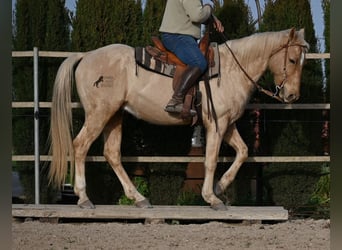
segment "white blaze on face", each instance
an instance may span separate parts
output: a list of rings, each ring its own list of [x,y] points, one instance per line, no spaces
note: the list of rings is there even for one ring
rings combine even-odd
[[[302,50],[300,61],[300,65],[302,66],[304,62],[305,56],[304,52]]]

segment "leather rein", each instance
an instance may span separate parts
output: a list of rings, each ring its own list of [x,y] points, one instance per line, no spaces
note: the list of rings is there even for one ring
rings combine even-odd
[[[262,86],[252,79],[240,63],[238,59],[236,57],[234,53],[229,46],[228,47],[227,40],[228,40],[224,34],[225,33],[220,33],[225,41],[224,43],[225,45],[232,55],[235,61],[248,79],[253,83],[258,90],[259,91],[271,97],[276,99],[281,102],[284,102],[283,99],[278,96],[279,92],[284,86],[287,80],[287,60],[288,48],[294,46],[306,47],[304,45],[300,44],[290,44],[290,38],[287,42],[287,43],[281,46],[275,50],[271,53],[270,58],[279,52],[283,49],[285,49],[285,53],[283,69],[283,74],[284,76],[282,82],[279,84],[275,84],[276,88],[275,92],[272,92],[268,90],[263,88]]]

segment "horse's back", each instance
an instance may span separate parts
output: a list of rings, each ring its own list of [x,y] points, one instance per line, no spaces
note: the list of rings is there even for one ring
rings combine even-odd
[[[134,49],[128,45],[120,44],[111,44],[88,52],[87,52],[83,58],[82,61],[78,67],[78,70],[84,67],[91,66],[93,70],[105,70],[114,65],[118,65],[119,62],[123,62],[125,60],[132,61],[132,57],[134,57]]]

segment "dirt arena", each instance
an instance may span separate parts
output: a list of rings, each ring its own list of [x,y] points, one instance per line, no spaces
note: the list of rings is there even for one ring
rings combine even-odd
[[[160,224],[148,224],[136,222],[121,223],[115,222],[66,222],[57,224],[35,221],[20,221],[13,219],[12,228],[12,249],[24,250],[43,249],[150,249],[182,249],[187,250],[232,249],[251,249],[264,250],[273,249],[300,250],[304,249],[317,250],[330,249],[330,220],[300,219],[277,223],[257,223],[253,224],[245,223],[214,222],[193,224],[181,224],[177,221]]]

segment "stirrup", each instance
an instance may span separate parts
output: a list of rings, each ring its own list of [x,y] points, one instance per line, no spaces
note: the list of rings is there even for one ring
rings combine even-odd
[[[164,109],[166,112],[173,113],[181,113],[181,112],[183,108],[183,103],[173,103],[169,102]]]
[[[180,114],[183,110],[183,103],[179,103],[173,104],[174,103],[170,103],[163,109],[167,112],[172,113],[178,113]],[[189,111],[189,115],[192,116],[196,116],[197,114],[197,112],[195,110],[191,109]]]
[[[191,109],[189,111],[190,116],[192,117],[197,115],[197,112],[195,110]]]

